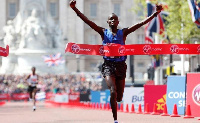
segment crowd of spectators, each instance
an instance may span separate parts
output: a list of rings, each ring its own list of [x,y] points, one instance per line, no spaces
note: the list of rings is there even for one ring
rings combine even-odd
[[[39,75],[39,79],[37,87],[39,91],[47,92],[60,93],[73,93],[75,92],[86,93],[91,90],[96,91],[100,91],[102,88],[102,79],[100,74],[96,75],[82,74],[84,73],[80,74],[75,74],[55,75],[50,74],[44,75]],[[25,93],[27,92],[28,84],[25,80],[25,77],[26,79],[27,75],[8,75],[4,74],[6,75],[0,75],[0,94],[3,93],[10,93],[8,94],[15,93]]]

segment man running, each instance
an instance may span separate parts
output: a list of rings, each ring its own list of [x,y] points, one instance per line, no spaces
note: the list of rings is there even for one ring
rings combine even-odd
[[[109,57],[103,56],[104,62],[102,66],[102,74],[104,77],[108,87],[110,90],[110,102],[112,110],[114,121],[114,123],[118,123],[117,118],[117,102],[118,102],[122,101],[125,84],[126,72],[127,66],[125,62],[127,58],[127,56],[111,56]],[[102,44],[104,45],[108,45],[113,43],[118,44],[125,45],[125,40],[128,35],[136,30],[150,21],[160,13],[162,9],[162,5],[157,5],[156,8],[156,12],[155,12],[150,16],[141,22],[131,26],[129,28],[119,29],[118,28],[119,21],[117,15],[113,13],[109,16],[107,22],[109,26],[109,29],[106,29],[97,25],[86,17],[86,16],[77,9],[75,5],[76,5],[76,0],[71,0],[70,2],[70,6],[82,20],[98,33],[99,33],[102,39]]]
[[[30,96],[30,100],[33,100],[33,111],[37,110],[36,109],[36,98],[35,98],[37,90],[38,78],[38,76],[35,71],[37,70],[35,69],[37,68],[33,67],[32,67],[31,71],[32,69],[32,74],[28,75],[26,79],[26,83],[27,81],[29,86],[28,88],[29,96]]]

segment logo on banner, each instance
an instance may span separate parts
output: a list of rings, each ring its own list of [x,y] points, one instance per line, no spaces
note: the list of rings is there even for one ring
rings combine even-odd
[[[181,99],[178,101],[178,105],[176,106],[181,107],[185,107],[185,92],[169,92],[168,94],[168,98],[171,99]]]
[[[200,53],[200,44],[197,48],[197,53]]]
[[[177,45],[173,45],[170,47],[170,51],[173,53],[178,53],[179,51],[179,47]]]
[[[194,88],[192,92],[192,98],[195,103],[199,106],[200,106],[200,84],[199,84],[195,87]]]
[[[0,50],[0,52],[5,53],[7,52],[4,50]]]
[[[157,110],[164,110],[164,105],[166,102],[166,95],[167,94],[163,95],[163,97],[157,100],[157,105],[156,103],[157,107]]]
[[[80,47],[76,44],[73,44],[71,47],[73,53],[78,53],[80,51]]]
[[[101,46],[99,49],[99,53],[102,55],[104,55],[104,46]]]
[[[102,55],[106,54],[104,53],[109,53],[109,50],[104,50],[104,46],[101,46],[99,49],[99,53]]]
[[[141,102],[145,101],[144,100],[144,90],[143,90],[139,93],[137,94],[139,95],[133,95],[132,98],[132,103]]]
[[[152,49],[150,45],[145,45],[143,48],[143,52],[146,54],[150,54],[152,50]]]
[[[118,51],[120,55],[124,55],[125,53],[125,47],[124,46],[120,46],[118,50]]]

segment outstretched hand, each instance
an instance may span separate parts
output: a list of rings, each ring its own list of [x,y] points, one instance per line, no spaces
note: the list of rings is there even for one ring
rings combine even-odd
[[[70,3],[70,7],[73,8],[74,8],[76,4],[76,0],[71,0]]]
[[[163,8],[162,5],[160,5],[156,4],[156,10],[159,14],[161,12]]]

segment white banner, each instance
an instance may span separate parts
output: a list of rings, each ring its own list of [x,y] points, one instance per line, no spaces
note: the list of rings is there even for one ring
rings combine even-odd
[[[46,93],[44,92],[38,92],[40,93],[36,93],[36,100],[40,101],[45,99],[46,97]]]
[[[56,94],[55,97],[54,101],[56,102],[63,103],[68,103],[69,102],[69,98],[68,94],[64,94],[60,95],[61,94]]]
[[[138,109],[138,107],[140,103],[143,111],[144,109],[144,87],[127,87],[126,89],[125,87],[123,98],[124,106],[123,104],[124,108],[124,112],[126,110],[126,106],[128,103],[129,107],[129,111],[131,111],[131,107],[133,103],[134,105],[135,110],[137,113]]]

